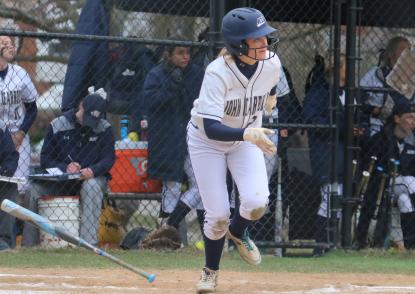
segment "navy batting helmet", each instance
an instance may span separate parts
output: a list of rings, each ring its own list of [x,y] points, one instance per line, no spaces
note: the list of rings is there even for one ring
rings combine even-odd
[[[232,54],[239,56],[242,55],[247,55],[249,48],[245,41],[248,38],[257,38],[265,36],[270,37],[271,34],[275,34],[278,30],[268,25],[264,16],[259,10],[253,8],[245,7],[243,8],[237,8],[230,11],[223,17],[222,24],[222,33],[227,50]],[[274,38],[269,41],[268,49],[275,54],[276,46],[278,42],[278,38]]]

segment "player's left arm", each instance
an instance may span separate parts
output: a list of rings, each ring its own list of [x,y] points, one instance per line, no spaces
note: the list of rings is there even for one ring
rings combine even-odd
[[[269,114],[271,114],[272,110],[276,107],[277,101],[277,95],[275,94],[273,95],[269,95],[266,101],[265,107],[265,111]]]
[[[289,91],[287,84],[286,78],[280,61],[278,57],[276,55],[269,61],[277,68],[276,73],[278,73],[275,78],[277,79],[274,86],[271,90],[269,95],[265,103],[265,110],[270,116],[273,109],[276,108],[277,102],[277,97],[279,97],[285,94],[285,92]]]
[[[36,118],[38,111],[36,103],[36,99],[38,95],[35,87],[27,73],[24,73],[22,80],[23,84],[22,93],[22,98],[23,104],[25,108],[25,115],[22,123],[19,127],[19,131],[13,134],[12,137],[16,147],[19,147],[23,140],[26,134],[29,130],[33,124]]]
[[[34,122],[36,118],[37,114],[37,107],[36,102],[32,102],[28,103],[24,103],[24,108],[25,106],[26,112],[23,121],[19,128],[19,131],[12,133],[12,137],[15,147],[17,148],[21,145],[26,134],[27,133]]]

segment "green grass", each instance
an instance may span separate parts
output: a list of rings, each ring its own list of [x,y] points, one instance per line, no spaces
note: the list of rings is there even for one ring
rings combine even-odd
[[[263,255],[263,263],[258,267],[246,266],[236,252],[224,254],[221,264],[221,269],[225,270],[271,272],[293,272],[316,273],[345,273],[349,272],[358,273],[390,273],[413,274],[415,259],[415,254],[411,252],[406,253],[378,251],[372,250],[356,252],[348,252],[339,250],[320,258],[304,257],[290,257],[278,258],[271,255]],[[93,268],[108,268],[116,266],[105,258],[101,258],[93,253],[83,249],[56,249],[52,250],[40,249],[22,249],[18,250],[0,253],[0,267],[34,267]],[[112,250],[110,253],[132,264],[143,268],[176,269],[198,270],[203,265],[204,253],[192,248],[187,248],[177,251],[130,251]]]

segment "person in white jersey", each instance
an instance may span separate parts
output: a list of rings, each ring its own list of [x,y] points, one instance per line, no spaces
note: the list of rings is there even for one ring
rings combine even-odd
[[[227,13],[222,20],[222,33],[227,51],[207,66],[199,96],[194,103],[188,128],[188,145],[190,158],[205,211],[204,237],[205,245],[205,262],[200,280],[197,285],[197,293],[210,293],[215,291],[221,255],[226,235],[234,241],[241,256],[248,264],[257,265],[261,262],[260,252],[245,230],[251,222],[260,219],[267,208],[269,192],[266,167],[263,153],[276,154],[276,147],[268,137],[273,131],[261,127],[264,107],[269,114],[276,105],[276,86],[279,80],[281,71],[281,63],[275,51],[278,40],[272,38],[276,33],[276,29],[268,25],[262,13],[254,8],[236,8]],[[227,167],[239,190],[240,206],[235,212],[231,221],[229,221],[230,207],[226,181]],[[272,41],[268,45],[268,38]]]
[[[29,190],[27,178],[29,174],[30,160],[30,143],[28,134],[27,134],[37,115],[37,110],[36,101],[38,94],[35,87],[28,74],[23,68],[16,64],[11,63],[14,59],[16,53],[15,46],[11,38],[4,35],[0,37],[0,118],[7,126],[11,134],[15,146],[19,153],[19,162],[14,176],[18,177],[22,177],[26,179],[25,184],[19,184],[18,187],[19,194],[24,194]]]

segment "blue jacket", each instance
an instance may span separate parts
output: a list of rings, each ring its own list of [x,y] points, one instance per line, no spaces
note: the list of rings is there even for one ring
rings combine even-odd
[[[310,129],[308,129],[308,136],[310,151],[310,159],[313,176],[320,179],[322,184],[329,182],[331,159],[330,129]],[[330,103],[330,88],[328,83],[324,80],[317,80],[312,86],[304,99],[303,108],[303,116],[306,124],[321,124],[330,125],[330,111],[329,107]],[[340,128],[339,144],[337,146],[337,179],[341,180],[343,172],[344,146],[343,136],[341,136],[344,125],[344,108],[339,100],[340,113],[337,127]]]
[[[181,182],[185,179],[184,166],[184,160],[187,153],[186,134],[186,129],[190,116],[190,112],[193,106],[193,101],[198,97],[203,77],[204,71],[198,66],[190,63],[185,69],[180,83],[175,82],[171,75],[172,69],[164,61],[151,70],[147,76],[143,88],[143,93],[145,108],[145,112],[148,118],[148,173],[150,177],[165,180]]]
[[[0,140],[1,144],[0,145],[0,175],[5,176],[13,176],[17,168],[18,164],[19,155],[12,140],[11,135],[6,125],[3,121],[0,121]]]
[[[68,164],[72,161],[78,162],[83,169],[88,167],[92,169],[95,177],[103,175],[109,177],[109,172],[115,160],[114,139],[114,135],[111,125],[106,120],[102,119],[96,128],[92,130],[77,123],[75,119],[75,110],[71,110],[54,119],[50,124],[41,152],[41,164],[42,168],[58,167],[65,172]]]
[[[67,71],[65,76],[63,96],[62,101],[62,110],[65,111],[78,106],[80,101],[88,94],[87,88],[94,85],[96,89],[105,87],[106,77],[110,60],[109,48],[107,42],[90,41],[76,41],[73,46],[69,60]],[[107,36],[109,35],[109,23],[110,15],[102,0],[87,0],[81,12],[76,29],[76,34]]]

